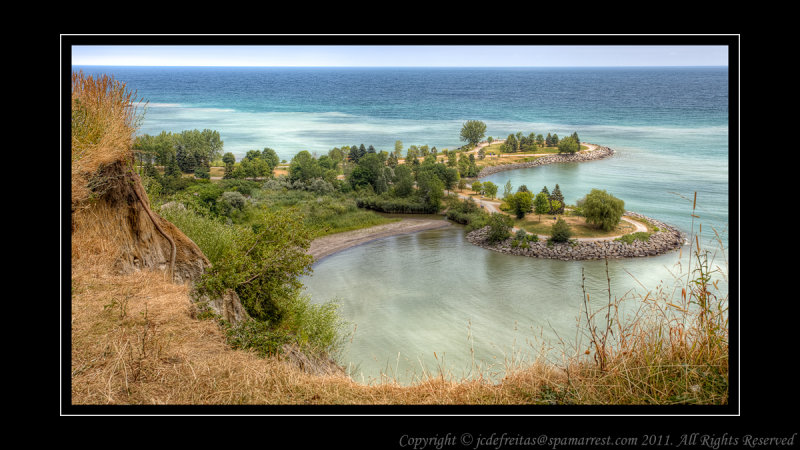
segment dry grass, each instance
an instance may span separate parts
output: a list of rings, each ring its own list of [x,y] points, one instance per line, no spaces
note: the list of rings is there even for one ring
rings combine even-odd
[[[194,319],[187,286],[166,283],[161,274],[150,271],[118,276],[110,273],[105,265],[86,259],[73,264],[72,293],[72,400],[73,404],[240,404],[283,405],[314,404],[353,405],[510,405],[533,404],[727,404],[727,333],[719,333],[714,343],[698,324],[696,312],[689,317],[690,305],[667,304],[668,292],[647,293],[644,298],[631,296],[593,304],[587,295],[587,312],[580,328],[584,334],[577,343],[564,343],[561,361],[507,361],[506,374],[499,384],[481,378],[457,380],[445,373],[431,373],[412,386],[404,386],[389,378],[374,385],[362,385],[343,375],[310,375],[279,357],[261,358],[249,351],[231,349],[215,321]],[[624,310],[623,301],[640,305],[636,311]]]
[[[89,186],[92,177],[102,165],[120,161],[132,160],[132,148],[134,133],[138,124],[141,102],[137,101],[135,92],[131,92],[126,89],[125,84],[106,76],[95,78],[79,72],[72,75],[72,139],[71,143],[72,205],[74,209],[90,197],[91,193]]]
[[[360,385],[343,375],[320,376],[306,374],[291,364],[276,357],[264,359],[251,352],[231,349],[225,344],[224,336],[215,321],[194,320],[186,286],[165,283],[159,273],[143,272],[122,276],[109,274],[104,267],[83,265],[73,272],[72,287],[72,404],[256,404],[274,405],[297,404],[464,404],[513,402],[496,386],[479,382],[456,383],[434,377],[410,388],[390,383],[373,386]]]

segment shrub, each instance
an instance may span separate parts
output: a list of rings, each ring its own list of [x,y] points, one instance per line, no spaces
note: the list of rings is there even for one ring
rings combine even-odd
[[[234,179],[224,179],[217,184],[225,191],[233,191],[240,192],[243,196],[248,196],[252,195],[253,191],[259,188],[259,183],[250,180]],[[270,181],[275,181],[271,179]]]
[[[506,215],[498,213],[492,213],[488,219],[489,232],[488,239],[489,243],[494,243],[506,240],[510,237],[510,230],[513,225],[513,219]]]
[[[200,166],[195,168],[194,172],[194,176],[199,179],[210,179],[210,172],[208,167],[206,166]]]
[[[572,236],[572,232],[568,224],[561,217],[553,225],[551,229],[551,236],[550,240],[554,242],[567,242]]]
[[[649,241],[651,233],[647,232],[636,232],[634,233],[626,234],[616,239],[616,240],[624,243],[629,244],[633,243],[633,241],[638,240],[645,242]]]
[[[246,203],[246,198],[239,192],[233,191],[229,191],[222,194],[219,201],[219,205],[220,213],[226,215],[230,215],[233,210],[243,211]]]
[[[361,208],[366,208],[388,213],[436,213],[439,208],[421,200],[415,197],[403,198],[390,197],[385,195],[373,195],[369,196],[360,197],[356,199],[356,205]]]

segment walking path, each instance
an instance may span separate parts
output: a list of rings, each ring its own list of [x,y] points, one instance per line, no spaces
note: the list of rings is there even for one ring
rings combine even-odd
[[[482,208],[491,213],[499,213],[506,214],[499,209],[499,203],[483,199],[471,197],[468,195],[457,193],[458,196],[463,199],[471,198]],[[647,232],[647,227],[637,221],[624,216],[621,219],[633,225],[637,232]],[[598,238],[574,238],[578,241],[584,242],[593,241],[608,241],[616,239],[624,235],[619,235],[615,236]],[[540,239],[547,239],[550,237],[546,235],[538,235]],[[512,233],[515,233],[520,229],[517,227],[512,227]]]

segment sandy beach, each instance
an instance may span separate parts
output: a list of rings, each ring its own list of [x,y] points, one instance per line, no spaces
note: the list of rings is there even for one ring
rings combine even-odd
[[[332,254],[369,241],[390,236],[452,226],[446,219],[410,219],[406,218],[399,221],[367,228],[328,235],[313,240],[307,252],[314,257],[315,262]]]

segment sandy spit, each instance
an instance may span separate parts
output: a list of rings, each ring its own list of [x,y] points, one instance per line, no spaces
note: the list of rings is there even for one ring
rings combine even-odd
[[[399,221],[367,228],[328,235],[315,239],[309,247],[308,253],[313,256],[316,262],[329,255],[369,241],[390,236],[452,226],[448,220],[428,219],[406,219]]]

